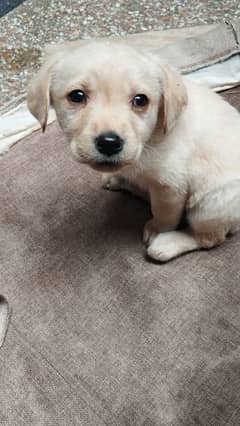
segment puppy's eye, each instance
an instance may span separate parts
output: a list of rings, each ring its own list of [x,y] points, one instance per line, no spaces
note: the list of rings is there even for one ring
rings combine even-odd
[[[68,100],[74,103],[82,103],[80,104],[86,103],[87,99],[87,96],[85,92],[77,89],[70,92],[67,96]]]
[[[149,101],[148,97],[144,94],[136,94],[132,100],[132,103],[133,107],[138,108],[142,108],[147,106],[149,102]]]

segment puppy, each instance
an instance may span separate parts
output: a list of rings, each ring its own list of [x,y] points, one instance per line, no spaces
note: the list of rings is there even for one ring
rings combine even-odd
[[[145,225],[143,238],[149,256],[160,261],[166,261],[186,252],[202,248],[210,248],[221,244],[228,234],[236,231],[240,223],[240,115],[231,105],[207,88],[194,84],[161,62],[157,55],[146,50],[136,49],[121,41],[71,42],[53,49],[46,61],[30,85],[28,97],[28,105],[31,112],[39,121],[44,131],[47,121],[49,104],[55,109],[58,121],[69,142],[73,156],[81,163],[85,163],[104,174],[104,185],[109,189],[127,189],[150,199],[153,218]],[[188,225],[185,230],[176,230],[184,212]]]

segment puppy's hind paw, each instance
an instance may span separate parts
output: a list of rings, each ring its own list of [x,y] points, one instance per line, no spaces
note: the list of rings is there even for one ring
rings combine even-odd
[[[156,239],[151,243],[147,249],[147,252],[148,256],[157,261],[162,262],[166,262],[173,258],[174,258],[180,254],[178,249],[174,241],[165,241],[169,238],[165,239],[166,235],[162,234],[160,238],[156,236]]]
[[[170,231],[156,236],[147,249],[148,256],[155,260],[162,262],[168,261],[184,253],[200,248],[199,244],[195,237],[189,233],[182,231]]]

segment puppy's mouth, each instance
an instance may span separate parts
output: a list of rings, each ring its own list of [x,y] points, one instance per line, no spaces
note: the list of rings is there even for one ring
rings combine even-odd
[[[91,153],[86,152],[80,149],[78,143],[77,145],[74,140],[71,144],[71,149],[74,159],[79,162],[85,164],[89,166],[93,169],[100,172],[107,173],[107,172],[112,173],[116,172],[128,166],[131,166],[135,164],[139,155],[131,156],[126,156],[124,152],[118,154],[112,155],[103,155],[97,152]]]
[[[113,172],[117,171],[121,169],[125,166],[128,165],[124,162],[119,160],[107,160],[103,159],[101,160],[97,159],[99,160],[90,161],[89,164],[94,170],[101,172],[105,172],[105,173],[109,172]]]
[[[110,158],[89,158],[78,157],[74,156],[77,161],[81,163],[83,163],[89,166],[93,169],[99,172],[108,173],[113,173],[118,171],[129,166],[135,165],[136,159],[128,159],[130,160],[119,158],[120,157],[110,159]]]

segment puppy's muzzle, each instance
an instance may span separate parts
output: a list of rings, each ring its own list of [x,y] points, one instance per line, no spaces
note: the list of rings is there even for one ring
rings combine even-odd
[[[110,157],[120,153],[121,152],[123,148],[124,142],[121,137],[117,134],[113,132],[105,132],[107,133],[102,133],[98,136],[95,139],[95,146],[98,152],[103,155],[107,157]]]

